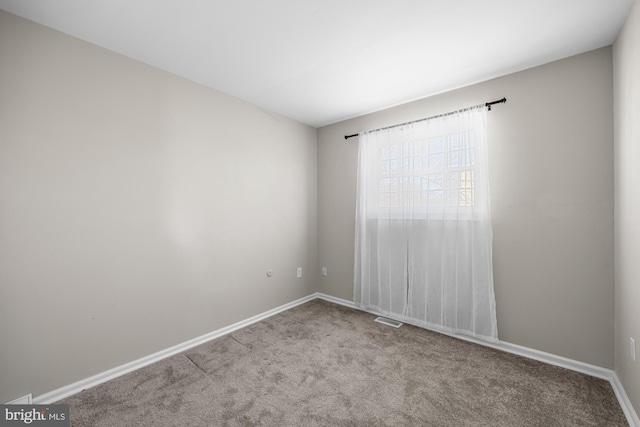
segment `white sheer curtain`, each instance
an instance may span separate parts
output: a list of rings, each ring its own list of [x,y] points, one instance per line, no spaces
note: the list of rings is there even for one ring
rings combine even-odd
[[[375,310],[389,317],[430,328],[452,333],[462,333],[493,342],[497,342],[497,331],[492,266],[492,235],[487,164],[486,111],[484,105],[409,124],[360,134],[358,169],[354,285],[354,300],[360,307]]]

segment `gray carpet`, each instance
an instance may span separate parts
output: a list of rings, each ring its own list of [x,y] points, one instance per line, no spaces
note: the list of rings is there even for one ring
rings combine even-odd
[[[374,322],[375,316],[320,300],[314,300],[195,348],[82,392],[60,402],[70,404],[72,426],[427,426],[627,426],[626,420],[609,382],[407,325],[397,329]]]

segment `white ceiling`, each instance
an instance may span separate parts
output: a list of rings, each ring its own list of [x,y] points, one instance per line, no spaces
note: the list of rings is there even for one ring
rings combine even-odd
[[[634,0],[237,0],[0,0],[0,9],[7,11],[234,96],[308,124],[317,127],[514,72],[612,44]]]

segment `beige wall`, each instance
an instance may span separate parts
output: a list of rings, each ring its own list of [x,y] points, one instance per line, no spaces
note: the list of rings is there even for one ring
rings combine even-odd
[[[425,117],[505,97],[509,102],[497,106],[488,114],[490,157],[490,175],[494,236],[494,271],[499,335],[501,340],[608,368],[613,368],[613,153],[612,70],[611,47],[598,50],[479,84],[321,128],[318,132],[318,191],[319,265],[328,267],[329,276],[320,278],[319,291],[351,300],[353,283],[353,254],[357,139],[344,140],[344,135]]]
[[[640,4],[636,1],[613,48],[614,86],[615,158],[615,310],[615,369],[637,413],[640,414],[640,167]],[[632,362],[630,354],[630,336],[636,340],[637,355],[636,362]]]
[[[246,103],[6,13],[0,11],[0,403],[31,393],[37,396],[308,295],[316,290],[317,253],[316,158],[316,130]],[[297,266],[304,267],[304,278],[296,279]],[[275,272],[271,279],[265,275],[269,267]]]

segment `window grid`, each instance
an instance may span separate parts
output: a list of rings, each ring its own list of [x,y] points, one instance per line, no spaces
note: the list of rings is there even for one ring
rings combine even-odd
[[[430,206],[471,207],[475,205],[475,151],[472,131],[434,137],[424,140],[386,146],[381,149],[381,175],[378,196],[378,206],[387,208],[402,207],[426,207]]]

